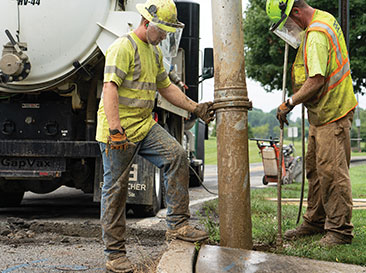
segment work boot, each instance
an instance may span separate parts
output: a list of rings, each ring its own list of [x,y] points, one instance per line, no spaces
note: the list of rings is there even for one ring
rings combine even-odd
[[[133,272],[133,268],[132,265],[126,256],[122,256],[112,260],[107,260],[106,265],[107,272],[120,273],[128,273]]]
[[[322,237],[322,239],[318,241],[318,244],[321,246],[326,247],[330,247],[338,245],[347,244],[351,244],[352,242],[352,237],[343,235],[333,232],[327,232],[327,234],[326,235]]]
[[[189,225],[185,225],[181,227],[176,229],[168,229],[166,233],[166,240],[168,240],[179,239],[184,241],[193,242],[202,241],[208,239],[209,235],[204,231],[200,230]]]
[[[320,228],[309,224],[304,222],[301,225],[294,229],[286,231],[284,234],[284,238],[288,240],[289,240],[301,237],[308,236],[320,233],[324,233],[325,232],[323,228]]]

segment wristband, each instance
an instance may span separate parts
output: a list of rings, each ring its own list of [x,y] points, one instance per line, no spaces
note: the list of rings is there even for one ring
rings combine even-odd
[[[115,134],[122,133],[117,129],[111,129],[113,130],[109,129],[110,136],[111,135],[117,135]]]

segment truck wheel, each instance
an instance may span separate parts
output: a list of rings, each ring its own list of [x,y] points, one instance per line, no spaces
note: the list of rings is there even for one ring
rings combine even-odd
[[[5,192],[1,191],[0,194],[0,208],[11,207],[15,207],[19,206],[22,200],[24,195],[24,191],[18,192]]]
[[[262,179],[262,182],[264,185],[268,185],[268,182],[265,175],[264,175]]]
[[[160,173],[161,185],[162,197],[161,208],[167,208],[166,197],[166,189],[164,179],[163,170],[161,169]]]
[[[152,205],[133,205],[132,208],[133,211],[136,217],[152,217],[156,215],[162,207],[163,187],[162,185],[163,183],[161,172],[160,168],[155,168],[154,184],[153,195],[152,197],[153,199]]]
[[[163,182],[162,178],[161,171],[159,168],[155,168],[154,188],[153,197],[153,204],[150,209],[151,212],[149,216],[155,216],[159,211],[162,207],[162,199],[163,195],[162,192],[163,188],[162,186]]]

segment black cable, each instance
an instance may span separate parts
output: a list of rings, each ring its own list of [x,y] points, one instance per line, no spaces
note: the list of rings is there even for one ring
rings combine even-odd
[[[203,184],[203,182],[200,177],[197,173],[192,166],[189,166],[190,168],[196,176],[198,179],[200,185],[209,193],[214,195],[218,195],[218,193],[215,193],[206,188]]]

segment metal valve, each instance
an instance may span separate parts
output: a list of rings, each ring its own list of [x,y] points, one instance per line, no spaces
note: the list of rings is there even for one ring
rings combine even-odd
[[[29,74],[31,69],[31,65],[28,57],[23,51],[27,50],[27,43],[17,43],[14,39],[9,30],[5,30],[5,32],[8,37],[10,42],[4,45],[2,56],[0,60],[0,70],[1,78],[7,82],[24,80]]]

